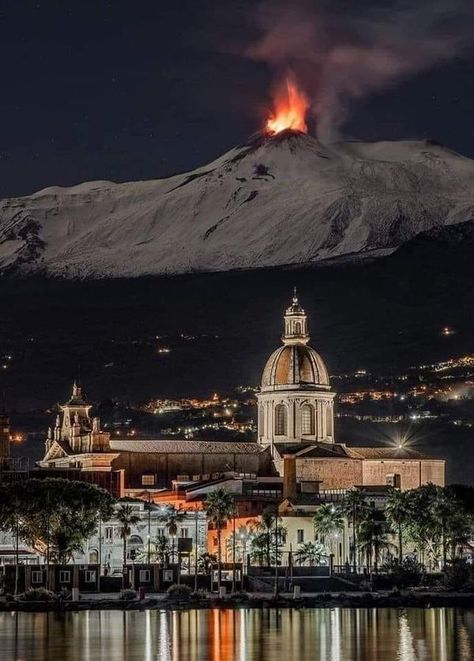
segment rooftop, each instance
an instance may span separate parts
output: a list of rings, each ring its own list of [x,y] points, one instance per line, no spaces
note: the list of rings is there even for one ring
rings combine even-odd
[[[254,442],[233,442],[182,440],[131,440],[111,439],[110,444],[111,450],[122,452],[178,454],[188,453],[211,454],[260,454],[266,449]]]

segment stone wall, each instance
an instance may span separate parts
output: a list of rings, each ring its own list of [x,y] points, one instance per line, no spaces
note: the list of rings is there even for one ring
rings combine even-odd
[[[270,467],[270,457],[268,453],[252,454],[234,453],[159,453],[121,452],[119,457],[113,463],[113,469],[121,468],[125,469],[125,488],[138,488],[142,486],[142,474],[156,474],[156,486],[170,486],[172,481],[179,475],[202,475],[229,471],[233,471],[245,473],[268,474]]]
[[[400,476],[400,488],[403,490],[413,489],[429,482],[443,486],[445,482],[444,477],[444,462],[433,460],[363,460],[363,485],[382,485],[387,484],[387,476],[391,474],[395,474]]]
[[[297,479],[305,481],[321,480],[320,490],[350,488],[356,485],[362,484],[362,464],[361,460],[341,458],[327,458],[307,459],[297,457],[296,461],[297,467]]]

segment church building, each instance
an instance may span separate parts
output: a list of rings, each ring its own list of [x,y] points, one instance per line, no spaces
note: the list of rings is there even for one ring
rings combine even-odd
[[[443,486],[445,482],[445,461],[428,457],[408,447],[350,447],[335,440],[334,403],[336,394],[331,388],[328,371],[320,354],[310,347],[307,315],[295,295],[284,316],[284,327],[281,346],[272,353],[265,366],[257,399],[257,442],[231,442],[184,440],[163,440],[152,438],[117,439],[101,429],[99,420],[90,416],[91,405],[85,401],[81,387],[75,382],[70,400],[61,406],[53,428],[48,431],[45,456],[38,466],[44,469],[88,473],[94,482],[93,475],[108,473],[119,476],[120,492],[131,493],[135,490],[167,488],[176,480],[190,483],[205,482],[225,473],[261,476],[293,476],[296,483],[318,485],[319,490],[327,492],[367,486],[395,486],[404,490],[418,487],[429,482]]]
[[[318,482],[322,491],[347,489],[357,486],[394,486],[404,490],[418,487],[429,482],[443,486],[445,482],[445,460],[430,458],[411,448],[403,446],[373,447],[349,447],[345,444],[336,442],[334,430],[334,405],[335,393],[331,388],[327,369],[319,353],[309,346],[309,333],[307,316],[295,294],[284,316],[284,329],[281,346],[272,353],[264,368],[258,400],[258,444],[270,449],[275,469],[283,476],[285,460],[289,471],[294,471],[297,482]]]

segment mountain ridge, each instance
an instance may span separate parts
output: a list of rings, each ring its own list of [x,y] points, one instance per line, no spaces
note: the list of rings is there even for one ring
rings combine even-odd
[[[469,220],[474,213],[474,161],[432,142],[408,141],[371,143],[345,142],[323,145],[310,135],[287,130],[271,138],[261,133],[200,168],[163,179],[121,183],[102,181],[86,182],[67,188],[51,186],[29,196],[0,200],[0,271],[21,274],[36,272],[75,278],[132,277],[200,271],[219,271],[309,263],[390,252],[423,231]]]

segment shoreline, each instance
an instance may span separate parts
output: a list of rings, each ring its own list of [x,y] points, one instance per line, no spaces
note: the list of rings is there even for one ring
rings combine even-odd
[[[162,610],[229,609],[245,609],[292,608],[296,609],[309,608],[404,608],[411,607],[420,608],[445,607],[474,608],[474,593],[450,592],[402,592],[398,594],[384,592],[336,593],[319,593],[295,598],[291,595],[283,594],[276,598],[272,595],[238,595],[221,598],[216,596],[198,599],[175,599],[151,596],[141,601],[137,599],[128,601],[116,599],[92,599],[85,596],[78,601],[0,601],[0,612],[74,612],[90,610],[119,610],[123,611]]]

